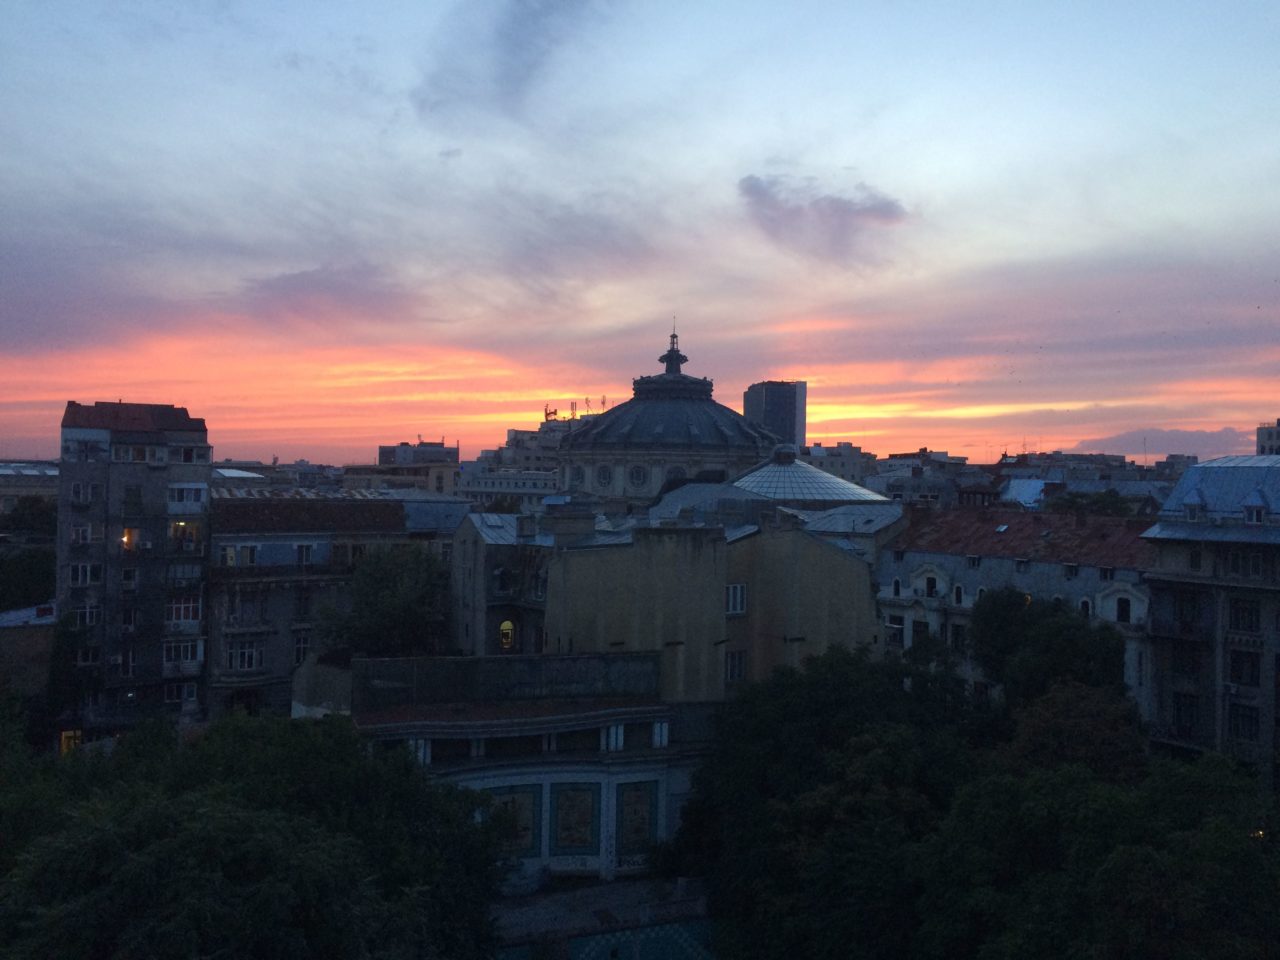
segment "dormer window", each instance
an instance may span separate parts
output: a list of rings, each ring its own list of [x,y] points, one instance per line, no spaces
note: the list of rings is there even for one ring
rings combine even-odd
[[[1264,523],[1266,515],[1266,511],[1264,507],[1258,506],[1246,506],[1244,509],[1244,520],[1246,524],[1256,525],[1260,525]]]
[[[1185,518],[1189,521],[1198,521],[1202,517],[1200,504],[1189,503],[1184,506],[1185,514]]]

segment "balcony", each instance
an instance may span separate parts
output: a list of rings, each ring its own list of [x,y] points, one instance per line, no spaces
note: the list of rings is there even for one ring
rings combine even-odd
[[[207,551],[205,542],[183,538],[170,538],[169,543],[169,550],[170,554],[194,557],[203,557]]]
[[[181,661],[163,663],[161,674],[164,679],[184,679],[197,678],[203,673],[203,660]]]

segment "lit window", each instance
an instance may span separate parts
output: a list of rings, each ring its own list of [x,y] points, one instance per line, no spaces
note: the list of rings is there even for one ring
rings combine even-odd
[[[501,623],[499,629],[499,640],[501,649],[506,650],[510,650],[514,648],[515,642],[515,626],[512,621],[506,620]]]

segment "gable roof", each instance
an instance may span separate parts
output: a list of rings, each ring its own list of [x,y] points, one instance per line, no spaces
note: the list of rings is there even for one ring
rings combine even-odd
[[[186,408],[165,404],[149,404],[99,401],[91,406],[72,401],[68,401],[61,424],[62,428],[81,428],[144,432],[177,431],[206,433],[206,426],[203,418],[191,418]]]

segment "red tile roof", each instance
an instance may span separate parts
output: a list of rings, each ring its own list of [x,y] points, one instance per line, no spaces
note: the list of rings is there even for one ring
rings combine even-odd
[[[191,418],[186,408],[163,404],[149,404],[99,401],[91,406],[68,400],[61,426],[65,428],[83,428],[146,432],[170,431],[207,432],[204,418]]]
[[[1040,562],[1069,563],[1131,569],[1148,569],[1154,564],[1155,549],[1140,536],[1151,524],[1150,520],[1017,511],[960,509],[938,512],[918,513],[912,517],[911,525],[892,546],[898,550],[931,553],[1016,558]]]

